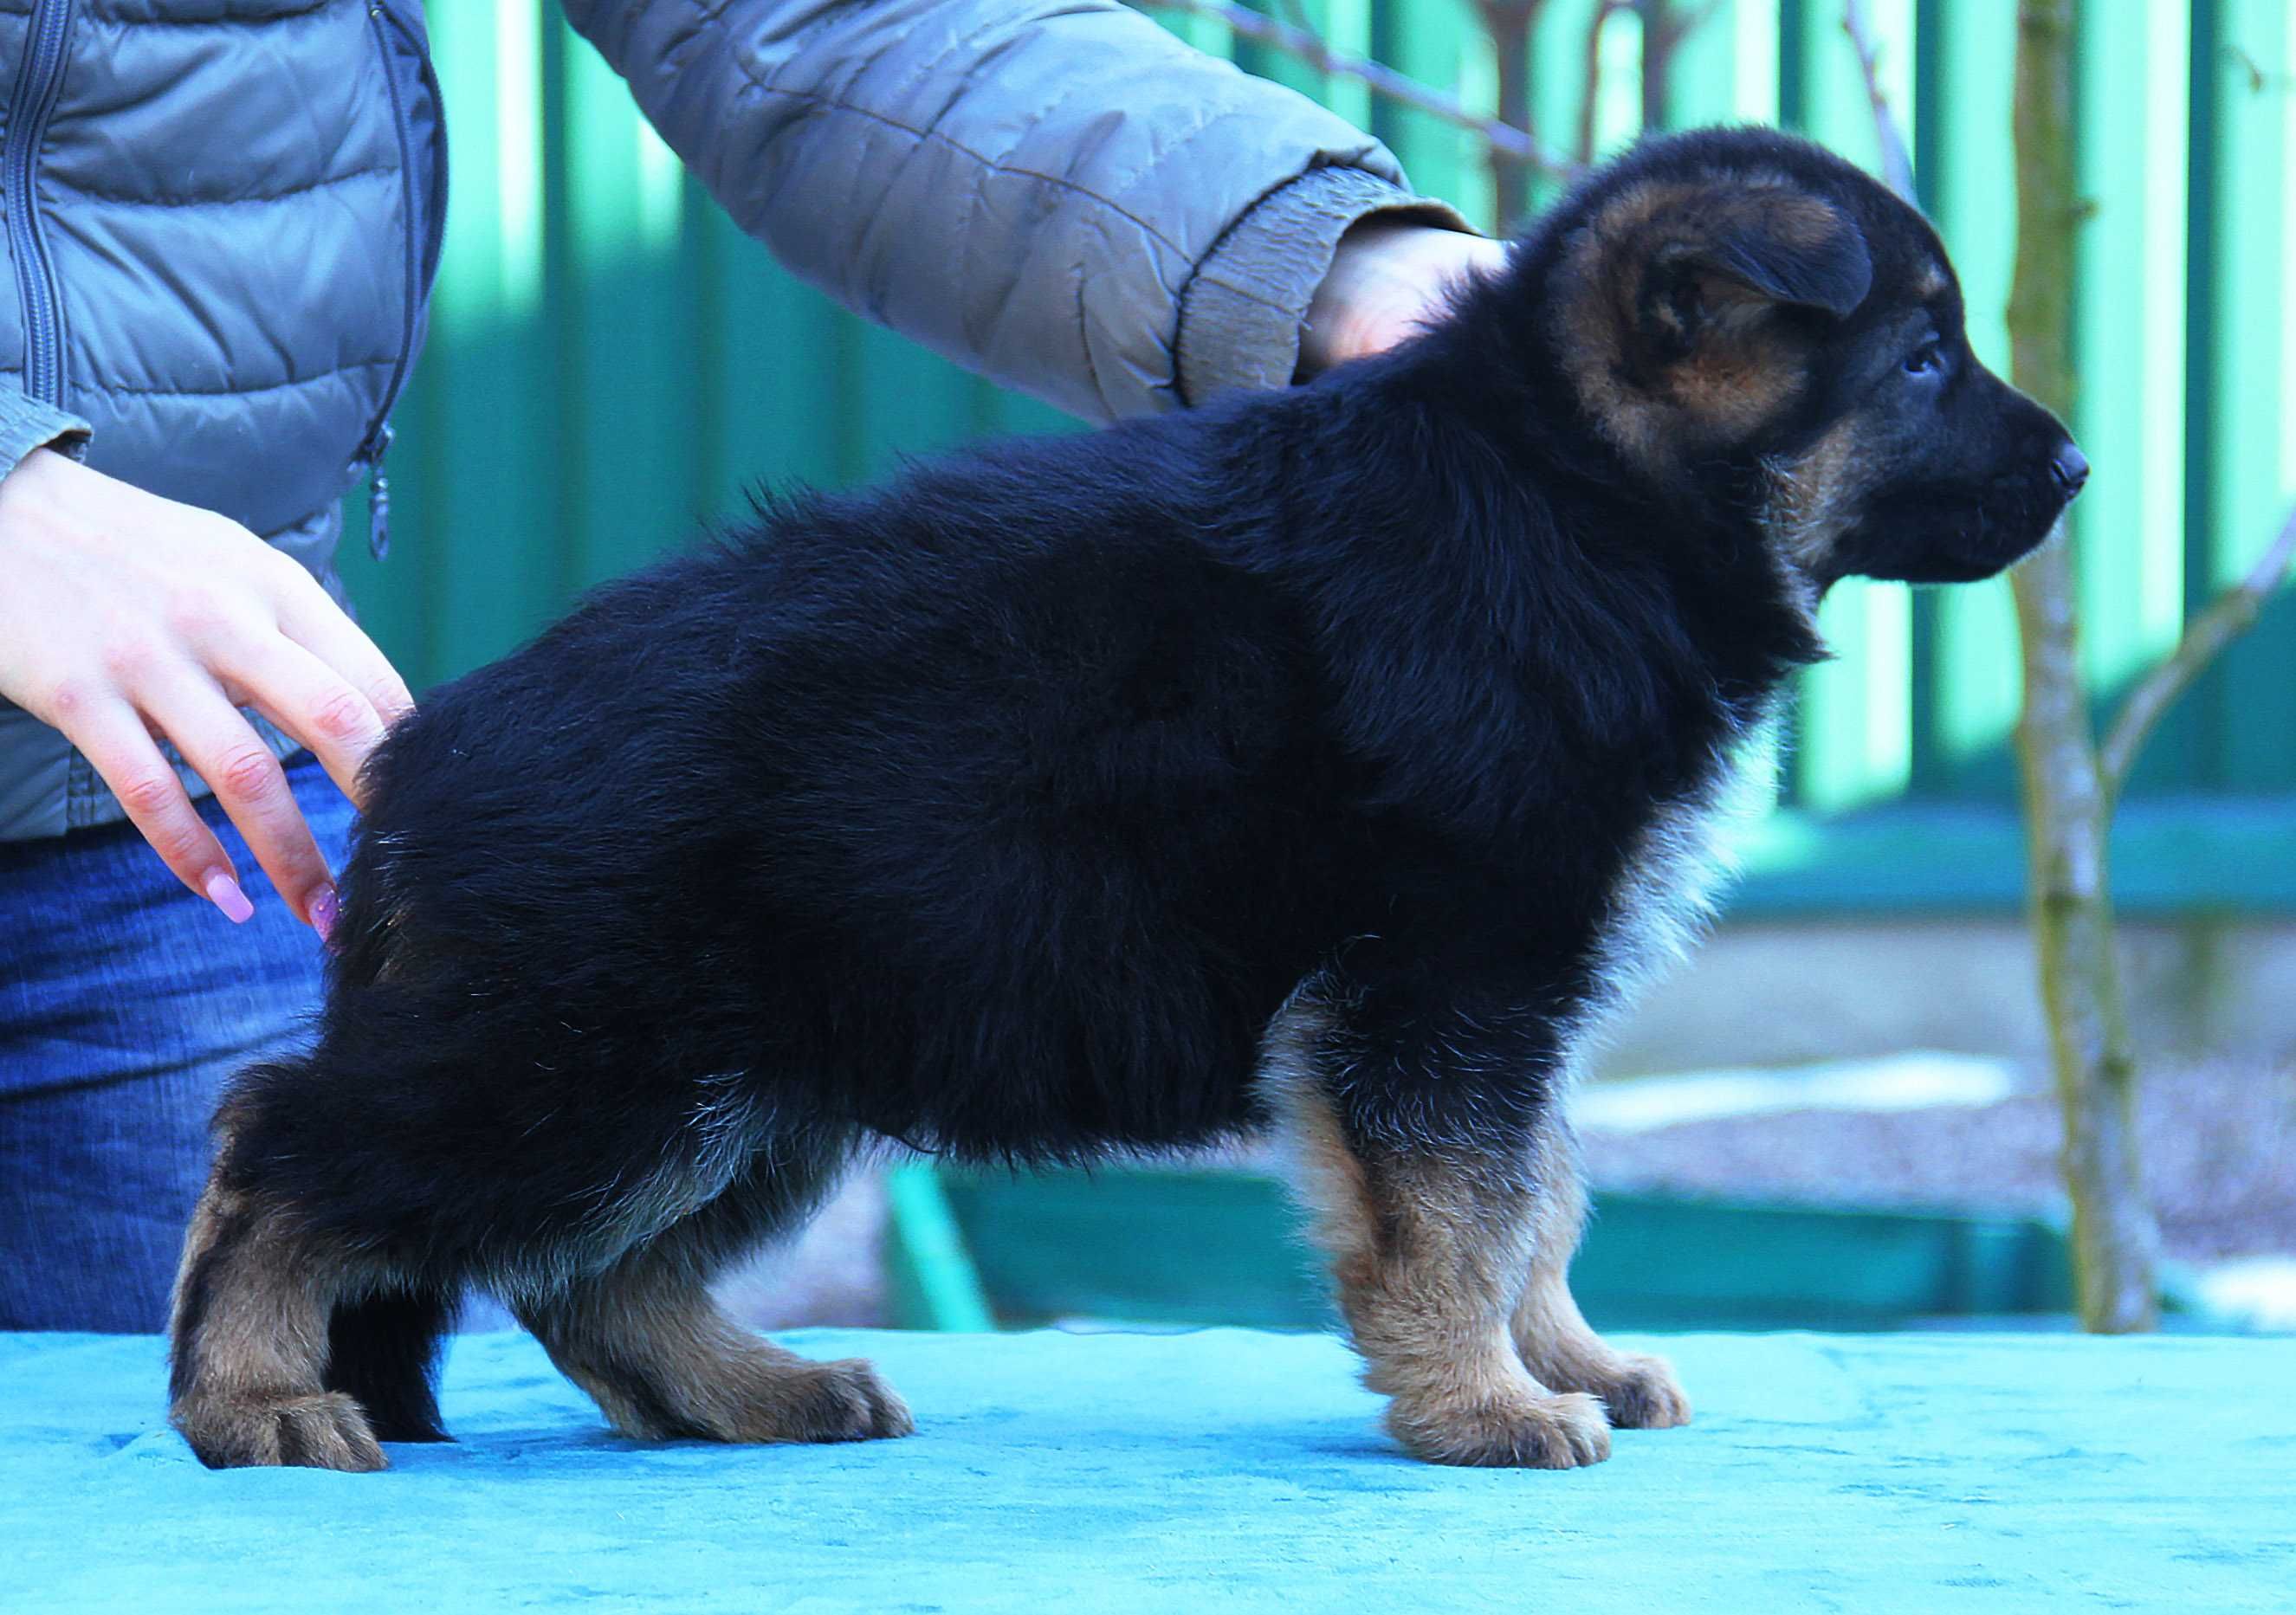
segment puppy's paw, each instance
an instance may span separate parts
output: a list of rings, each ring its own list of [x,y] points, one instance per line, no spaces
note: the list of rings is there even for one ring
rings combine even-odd
[[[914,1433],[914,1422],[904,1401],[879,1378],[872,1365],[859,1358],[793,1367],[776,1365],[765,1383],[754,1388],[747,1404],[726,1429],[716,1431],[721,1439],[743,1442],[819,1443],[898,1437]]]
[[[1388,1429],[1412,1455],[1429,1462],[1456,1465],[1569,1469],[1598,1463],[1611,1455],[1610,1430],[1600,1404],[1584,1393],[1542,1397],[1525,1391],[1521,1394],[1472,1401],[1421,1402],[1397,1398],[1387,1413]]]
[[[1585,1388],[1600,1398],[1607,1408],[1611,1425],[1620,1429],[1658,1429],[1685,1426],[1692,1421],[1691,1405],[1667,1361],[1654,1357],[1621,1356],[1615,1367]]]
[[[388,1464],[362,1409],[348,1394],[332,1393],[240,1397],[224,1400],[185,1399],[172,1411],[173,1421],[204,1464],[212,1469],[258,1466],[303,1466],[351,1472],[381,1472]]]
[[[903,1398],[882,1380],[872,1364],[863,1359],[847,1359],[822,1365],[825,1373],[834,1376],[849,1409],[857,1398],[850,1439],[890,1439],[908,1436],[915,1431],[913,1418]]]

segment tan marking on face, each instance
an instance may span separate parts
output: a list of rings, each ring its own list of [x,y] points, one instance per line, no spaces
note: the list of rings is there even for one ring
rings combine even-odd
[[[1755,332],[1743,346],[1711,341],[1669,373],[1669,389],[1676,402],[1703,429],[1709,441],[1743,442],[1751,439],[1800,395],[1806,379],[1804,371],[1784,343]]]
[[[1760,520],[1778,552],[1808,577],[1828,582],[1836,575],[1833,548],[1850,525],[1866,486],[1861,446],[1862,419],[1854,414],[1840,421],[1798,458],[1773,457],[1763,462],[1771,484]]]
[[[1948,290],[1951,283],[1949,276],[1943,266],[1931,260],[1924,265],[1914,289],[1914,299],[1925,304],[1941,296]]]

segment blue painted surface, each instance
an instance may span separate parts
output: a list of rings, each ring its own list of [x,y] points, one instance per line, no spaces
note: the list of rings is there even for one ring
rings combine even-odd
[[[701,1610],[984,1609],[1393,1611],[1494,1607],[1578,1611],[2277,1610],[2296,1604],[2296,1341],[2194,1338],[1684,1336],[1665,1340],[1700,1411],[1688,1430],[1620,1434],[1610,1463],[1577,1473],[1442,1470],[1406,1460],[1378,1431],[1350,1356],[1330,1338],[1218,1331],[1179,1336],[942,1335],[808,1332],[786,1338],[811,1357],[873,1356],[918,1412],[914,1439],[834,1447],[734,1448],[620,1440],[522,1335],[466,1336],[455,1345],[444,1404],[458,1445],[390,1448],[394,1471],[372,1477],[283,1470],[208,1473],[160,1422],[161,1345],[147,1337],[0,1336],[0,1606],[75,1610],[494,1609],[535,1605]]]

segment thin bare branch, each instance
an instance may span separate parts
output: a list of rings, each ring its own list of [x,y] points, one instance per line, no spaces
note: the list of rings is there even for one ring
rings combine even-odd
[[[1492,45],[1497,76],[1496,118],[1508,127],[1527,130],[1532,127],[1530,103],[1531,39],[1547,0],[1474,0],[1475,8]],[[1526,163],[1494,152],[1488,155],[1493,179],[1495,223],[1503,230],[1516,225],[1528,209],[1531,200],[1531,168]]]
[[[2226,647],[2253,626],[2269,599],[2296,566],[2296,509],[2292,511],[2275,540],[2248,575],[2189,620],[2176,649],[2132,688],[2113,719],[2101,750],[2100,767],[2108,799],[2117,798],[2147,739],[2162,717]]]
[[[1271,46],[1322,72],[1361,82],[1374,94],[1463,128],[1479,139],[1488,151],[1526,164],[1550,176],[1567,178],[1578,173],[1579,167],[1519,127],[1475,113],[1456,100],[1372,60],[1332,48],[1317,36],[1226,0],[1132,0],[1140,9],[1168,11],[1219,21],[1240,37]]]
[[[1602,65],[1602,33],[1611,16],[1635,10],[1634,0],[1601,0],[1588,18],[1584,44],[1584,84],[1577,130],[1577,157],[1581,165],[1591,164],[1595,160],[1599,90]]]
[[[1883,178],[1900,196],[1911,201],[1915,196],[1915,178],[1908,147],[1880,79],[1878,47],[1874,38],[1866,0],[1844,0],[1842,26],[1857,54],[1876,126]]]
[[[1321,41],[1321,33],[1306,10],[1305,0],[1281,0],[1281,8],[1289,22],[1303,33]]]

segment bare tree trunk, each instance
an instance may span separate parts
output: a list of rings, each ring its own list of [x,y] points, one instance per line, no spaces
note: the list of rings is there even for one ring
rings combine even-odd
[[[2064,1130],[2063,1171],[2072,1201],[2079,1307],[2083,1327],[2100,1333],[2150,1330],[2157,1325],[2158,1229],[2142,1187],[2134,1119],[2135,1069],[2121,994],[2106,872],[2111,803],[2080,680],[2075,575],[2070,547],[2060,538],[2013,574],[2022,644],[2024,699],[2016,738],[2025,793],[2030,909]],[[2018,184],[2018,249],[2008,316],[2015,384],[2063,415],[2072,403],[2070,292],[2076,230],[2082,216],[2076,184],[2070,114],[2074,44],[2070,0],[2020,0],[2014,127]]]
[[[1671,58],[1679,30],[1687,25],[1670,0],[1642,0],[1639,8],[1643,26],[1640,126],[1646,131],[1666,127],[1669,119],[1671,96]]]
[[[1494,46],[1496,67],[1496,114],[1499,123],[1527,131],[1530,127],[1530,35],[1546,0],[1478,0],[1477,10]],[[1521,156],[1493,150],[1489,155],[1494,180],[1494,215],[1496,227],[1505,233],[1518,227],[1530,209],[1531,165]]]

